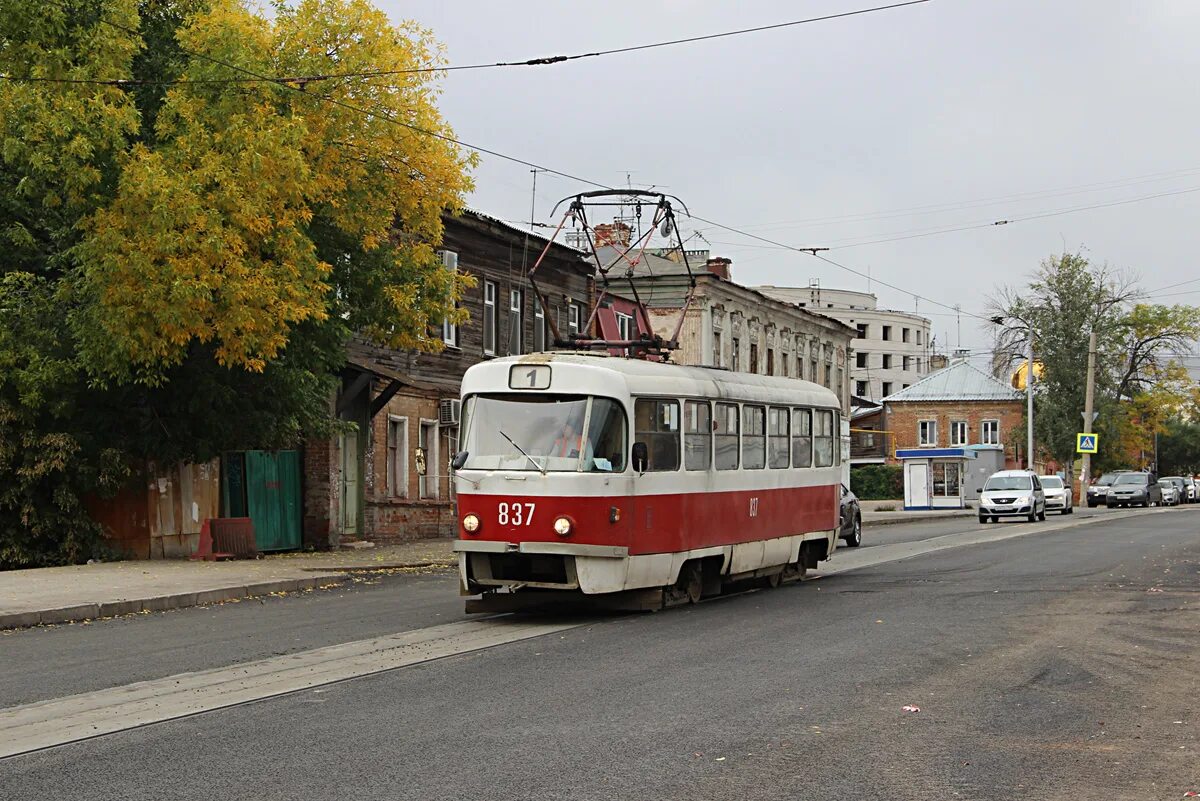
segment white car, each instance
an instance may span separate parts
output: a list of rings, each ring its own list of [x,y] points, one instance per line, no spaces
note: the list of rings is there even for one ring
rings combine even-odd
[[[979,490],[980,494],[978,518],[980,523],[994,521],[998,522],[1001,517],[1025,517],[1030,522],[1046,519],[1046,498],[1037,475],[1031,471],[1023,470],[1007,470],[998,472],[989,477],[983,488]]]
[[[1173,506],[1178,505],[1181,501],[1178,487],[1173,482],[1168,479],[1160,479],[1157,485],[1161,488],[1162,497],[1160,505],[1165,506]]]
[[[1063,479],[1055,475],[1047,475],[1037,478],[1042,486],[1045,498],[1045,508],[1047,512],[1056,511],[1064,515],[1073,513],[1073,492],[1065,486]]]

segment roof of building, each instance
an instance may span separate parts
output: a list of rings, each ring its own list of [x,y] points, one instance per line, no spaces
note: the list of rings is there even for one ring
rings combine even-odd
[[[966,360],[952,362],[949,366],[929,375],[906,388],[884,398],[885,403],[904,402],[1000,401],[1023,399],[1023,394],[985,372],[973,366]]]
[[[523,237],[527,235],[539,248],[543,248],[552,241],[545,236],[491,215],[469,208],[463,208],[458,218],[471,217],[506,230],[511,233]],[[582,257],[587,254],[567,244],[559,238],[553,241],[554,248],[560,248]]]

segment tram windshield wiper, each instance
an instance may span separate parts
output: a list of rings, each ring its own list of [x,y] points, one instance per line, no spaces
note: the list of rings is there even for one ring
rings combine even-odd
[[[537,463],[537,461],[514,440],[506,433],[501,429],[497,429],[500,434],[534,465],[535,468],[545,476],[547,473],[546,469]]]

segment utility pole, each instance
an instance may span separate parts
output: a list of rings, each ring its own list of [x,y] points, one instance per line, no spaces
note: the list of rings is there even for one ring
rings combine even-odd
[[[1094,399],[1097,340],[1097,334],[1093,331],[1089,337],[1085,399],[1085,409],[1083,413],[1083,431],[1085,435],[1091,433],[1094,419]],[[1091,454],[1084,452],[1082,456],[1082,465],[1079,501],[1081,505],[1086,501],[1086,493],[1091,477]]]
[[[1034,385],[1033,354],[1033,344],[1032,331],[1030,331],[1027,341],[1026,356],[1027,421],[1027,470],[1036,471],[1034,451],[1033,397]]]

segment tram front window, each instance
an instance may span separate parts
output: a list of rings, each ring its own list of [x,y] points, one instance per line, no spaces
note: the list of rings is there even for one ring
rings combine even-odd
[[[615,400],[588,396],[504,394],[471,396],[465,405],[463,422],[464,440],[459,447],[468,454],[463,469],[493,469],[548,472],[624,472],[626,456],[626,417],[623,409]]]

